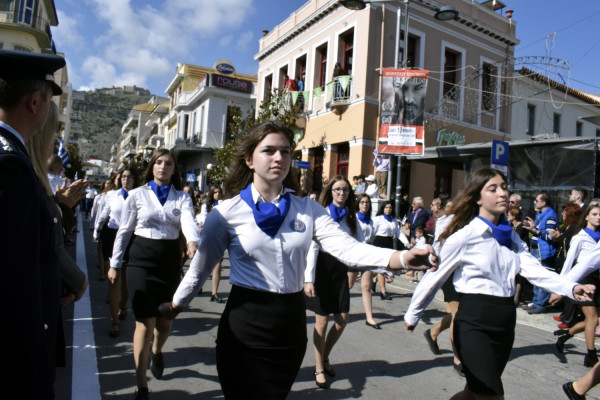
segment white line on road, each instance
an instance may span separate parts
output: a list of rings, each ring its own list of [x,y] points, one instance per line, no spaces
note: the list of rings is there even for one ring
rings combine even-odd
[[[91,314],[90,289],[88,285],[88,289],[82,298],[74,304],[73,329],[72,391],[71,396],[72,399],[101,400],[100,389],[93,329]],[[83,229],[83,214],[78,217],[78,229],[76,253],[76,264],[88,275],[88,282],[90,281],[89,272],[87,266]]]

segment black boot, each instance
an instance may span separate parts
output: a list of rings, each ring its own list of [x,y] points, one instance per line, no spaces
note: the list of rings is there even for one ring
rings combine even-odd
[[[587,353],[584,359],[584,366],[589,367],[593,367],[597,362],[598,364],[598,357],[596,351],[596,349],[591,349],[593,350],[588,349]]]
[[[567,333],[560,336],[559,337],[556,343],[556,347],[560,354],[564,352],[564,346],[567,340],[569,340],[573,336],[568,333]]]

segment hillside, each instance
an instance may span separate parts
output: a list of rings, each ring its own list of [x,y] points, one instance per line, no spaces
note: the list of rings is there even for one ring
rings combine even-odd
[[[73,101],[73,119],[75,123],[79,117],[81,122],[80,141],[81,153],[84,158],[94,157],[109,161],[111,155],[111,147],[118,142],[121,134],[121,129],[134,105],[147,102],[151,98],[151,93],[145,89],[141,89],[128,93],[112,94],[105,89],[99,89],[93,92],[74,92]]]

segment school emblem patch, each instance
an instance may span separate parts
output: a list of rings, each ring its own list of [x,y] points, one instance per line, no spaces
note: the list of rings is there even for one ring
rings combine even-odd
[[[306,230],[306,226],[302,221],[295,219],[297,220],[293,220],[290,222],[290,226],[293,231],[300,232],[305,232]]]

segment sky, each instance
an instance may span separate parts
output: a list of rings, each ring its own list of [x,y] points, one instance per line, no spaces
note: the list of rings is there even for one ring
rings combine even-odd
[[[149,89],[155,95],[166,96],[165,89],[174,77],[177,62],[210,67],[218,60],[227,59],[233,63],[237,72],[253,75],[257,73],[258,63],[254,60],[263,29],[272,30],[308,0],[54,0],[60,25],[52,29],[57,51],[64,53],[68,66],[69,79],[75,90],[91,90],[105,87],[133,85]],[[600,0],[502,0],[507,7],[503,10],[512,9],[520,43],[515,50],[515,57],[551,57],[561,60],[561,68],[552,67],[547,74],[556,79],[564,79],[564,83],[573,88],[600,95],[600,79],[597,72],[600,58]],[[532,66],[538,72],[545,71],[543,63]]]

